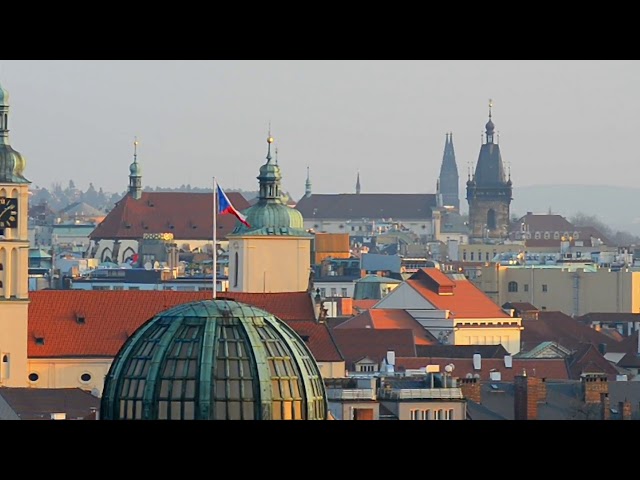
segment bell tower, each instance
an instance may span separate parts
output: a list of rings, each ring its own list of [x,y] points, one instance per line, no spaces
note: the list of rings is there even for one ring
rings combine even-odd
[[[475,171],[472,177],[470,172],[467,184],[467,199],[469,207],[469,243],[483,243],[500,241],[508,236],[508,232],[510,217],[510,204],[512,200],[512,185],[510,173],[506,176],[499,146],[495,133],[495,126],[492,120],[492,103],[490,99],[489,104],[489,119],[485,126],[486,141],[481,147]]]
[[[28,228],[28,193],[30,182],[23,175],[26,159],[9,145],[9,94],[0,85],[0,386],[23,387],[27,385],[27,346],[28,324],[28,255],[29,251]]]

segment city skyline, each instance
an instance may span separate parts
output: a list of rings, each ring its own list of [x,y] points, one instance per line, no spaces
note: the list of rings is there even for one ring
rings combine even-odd
[[[635,86],[640,77],[639,61],[485,60],[153,60],[0,60],[0,84],[10,93],[10,144],[27,158],[25,174],[35,188],[73,181],[83,190],[91,183],[110,192],[126,191],[136,137],[144,187],[210,187],[214,175],[226,189],[256,190],[255,176],[266,155],[268,134],[273,135],[283,176],[283,189],[297,199],[303,195],[308,166],[313,193],[353,193],[359,172],[363,193],[386,192],[435,193],[447,133],[452,133],[461,187],[476,164],[489,111],[489,99],[506,169],[511,171],[515,191],[520,185],[557,184],[633,186],[639,168],[633,160],[635,124],[633,116],[640,102]]]

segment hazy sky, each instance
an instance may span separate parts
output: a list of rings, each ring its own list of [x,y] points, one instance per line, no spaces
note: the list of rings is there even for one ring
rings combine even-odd
[[[127,188],[134,138],[138,138],[138,160],[142,168],[144,186],[176,187],[185,184],[209,188],[213,175],[225,189],[256,190],[258,169],[265,161],[269,123],[283,176],[283,188],[297,198],[302,195],[308,166],[314,193],[353,193],[358,170],[363,193],[388,192],[434,193],[447,132],[452,132],[463,197],[469,164],[475,167],[488,114],[488,100],[493,99],[493,115],[505,166],[511,170],[515,198],[518,186],[541,184],[586,184],[636,186],[640,175],[640,61],[513,60],[236,60],[173,61],[127,60],[72,61],[0,60],[0,83],[10,94],[10,144],[27,158],[25,174],[34,186],[47,187],[72,180],[84,191],[90,182],[108,192],[122,192]]]

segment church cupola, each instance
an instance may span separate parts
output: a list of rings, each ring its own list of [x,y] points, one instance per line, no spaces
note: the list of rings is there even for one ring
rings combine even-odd
[[[141,178],[142,174],[140,165],[137,161],[137,147],[138,143],[137,138],[134,141],[134,159],[129,168],[130,172],[129,179],[129,190],[128,192],[130,196],[136,199],[140,199],[142,195],[142,182]]]
[[[26,166],[26,159],[18,152],[11,147],[9,143],[9,94],[0,84],[0,183],[27,184],[31,182],[22,175]]]

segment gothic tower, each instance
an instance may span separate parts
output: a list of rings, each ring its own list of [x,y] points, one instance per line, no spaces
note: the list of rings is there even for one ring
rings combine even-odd
[[[132,197],[138,200],[141,198],[142,192],[142,175],[141,168],[137,161],[137,146],[138,144],[137,139],[134,142],[134,159],[129,168],[130,169],[128,194]]]
[[[309,169],[309,167],[307,167],[307,177],[305,185],[305,196],[307,197],[311,196],[312,192],[312,186],[310,178]]]
[[[0,86],[0,386],[17,387],[27,387],[27,345],[28,323],[28,257],[29,251],[28,228],[28,193],[30,181],[22,175],[27,162],[24,157],[9,145],[9,93]]]
[[[359,170],[357,174],[356,189],[355,187],[356,194],[360,194],[361,192],[361,188],[360,177]]]
[[[453,207],[458,211],[460,206],[459,195],[459,176],[457,168],[453,143],[453,133],[446,134],[443,158],[441,165],[440,173],[437,185],[438,198],[441,199],[442,205],[438,206]]]
[[[510,218],[509,210],[512,197],[512,185],[510,174],[506,176],[498,143],[494,137],[495,126],[492,120],[492,101],[489,105],[489,120],[486,124],[486,141],[481,147],[475,171],[472,177],[470,172],[467,184],[467,199],[469,207],[469,235],[470,243],[482,243],[486,241],[496,241],[507,237]]]

